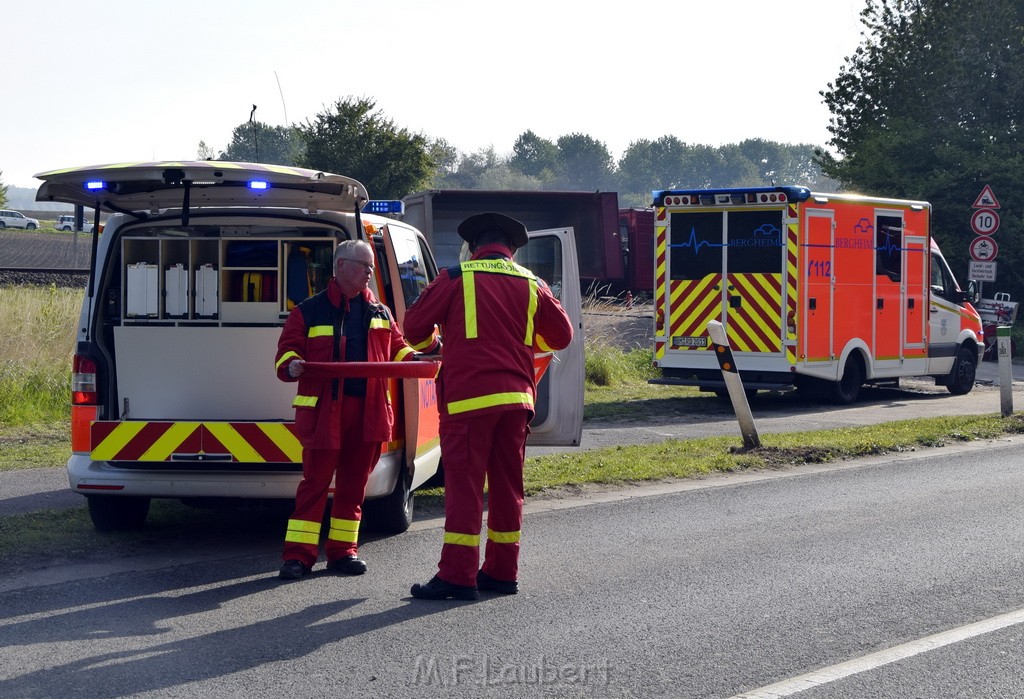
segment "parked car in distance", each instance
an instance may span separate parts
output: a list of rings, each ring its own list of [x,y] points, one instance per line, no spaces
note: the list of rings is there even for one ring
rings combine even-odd
[[[24,216],[21,212],[10,210],[0,210],[0,229],[9,227],[12,228],[20,228],[30,230],[36,230],[39,226],[39,220]]]
[[[68,231],[74,231],[75,219],[74,215],[60,215],[57,220],[55,227],[57,230]],[[83,221],[83,226],[80,230],[87,232],[92,232],[93,224],[87,221]]]

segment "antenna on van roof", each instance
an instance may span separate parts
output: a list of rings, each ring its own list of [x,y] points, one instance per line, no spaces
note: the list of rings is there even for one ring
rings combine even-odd
[[[249,122],[252,126],[252,130],[255,149],[255,157],[254,162],[260,162],[259,158],[258,143],[258,132],[257,125],[254,119],[254,115],[257,108],[257,104],[253,104],[250,114]]]

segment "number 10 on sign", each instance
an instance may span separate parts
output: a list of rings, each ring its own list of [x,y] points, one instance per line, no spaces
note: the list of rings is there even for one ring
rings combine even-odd
[[[999,216],[997,212],[991,209],[979,209],[972,214],[971,221],[972,228],[977,235],[990,235],[994,233],[998,230],[1000,223]]]

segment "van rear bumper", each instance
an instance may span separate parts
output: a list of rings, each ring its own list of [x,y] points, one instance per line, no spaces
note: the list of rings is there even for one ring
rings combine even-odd
[[[208,462],[203,469],[183,469],[178,462],[157,468],[147,468],[148,464],[136,462],[127,463],[92,460],[88,453],[74,453],[67,461],[67,470],[71,491],[85,495],[101,495],[164,498],[200,498],[204,497],[268,499],[293,499],[302,475],[301,471],[241,470],[245,466],[234,462],[232,471],[219,469],[216,462]],[[366,500],[387,495],[393,491],[402,465],[401,451],[396,451],[382,455],[370,476],[366,491]]]

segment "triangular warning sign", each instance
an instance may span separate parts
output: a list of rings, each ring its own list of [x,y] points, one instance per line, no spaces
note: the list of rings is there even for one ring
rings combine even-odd
[[[986,184],[974,203],[972,208],[982,208],[997,209],[1001,207],[995,197],[991,186]]]

